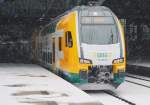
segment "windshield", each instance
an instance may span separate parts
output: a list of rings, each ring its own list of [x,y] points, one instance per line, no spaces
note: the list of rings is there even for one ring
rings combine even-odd
[[[117,28],[112,17],[98,17],[100,18],[96,17],[95,18],[93,17],[82,17],[81,24],[81,31],[80,40],[82,43],[93,44],[101,45],[108,44],[114,44],[118,42]]]

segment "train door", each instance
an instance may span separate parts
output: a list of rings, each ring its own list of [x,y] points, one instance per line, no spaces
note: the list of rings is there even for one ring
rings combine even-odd
[[[57,37],[53,37],[52,40],[52,49],[53,63],[53,70],[56,70],[56,68],[59,68],[59,38]]]
[[[56,69],[55,68],[55,38],[53,36],[52,41],[52,70]]]
[[[47,37],[47,64],[48,68],[50,68],[52,63],[52,41],[50,35],[50,33]]]
[[[59,38],[57,37],[55,37],[55,62],[56,68],[59,68]]]

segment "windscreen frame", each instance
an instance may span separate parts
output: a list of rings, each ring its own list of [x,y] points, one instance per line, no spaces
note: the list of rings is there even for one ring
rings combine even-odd
[[[120,43],[120,36],[119,29],[117,23],[114,18],[115,18],[113,15],[111,16],[92,16],[95,17],[111,17],[113,19],[114,23],[112,24],[113,23],[107,24],[109,23],[105,24],[101,24],[102,25],[115,25],[117,38],[117,43],[112,43],[115,44]],[[90,16],[85,16],[81,15],[81,11],[80,11],[78,16],[78,20],[79,34],[79,42],[81,47],[82,42],[83,44],[81,37],[81,30],[82,26],[81,21],[81,17],[92,17]],[[108,45],[106,44],[101,44],[104,45]],[[95,25],[99,25],[99,24],[95,24]]]

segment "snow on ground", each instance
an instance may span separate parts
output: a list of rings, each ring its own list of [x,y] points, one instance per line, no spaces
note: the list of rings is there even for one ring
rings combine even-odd
[[[136,105],[150,105],[150,88],[145,87],[138,85],[126,82],[122,84],[116,91],[116,92],[118,95],[127,99],[134,103],[136,103]]]
[[[131,60],[127,62],[128,65],[132,65],[145,67],[150,67],[150,62],[149,64],[150,61],[148,60],[143,61],[135,60],[137,61],[133,60],[134,61]]]
[[[0,64],[0,96],[1,102],[0,100],[0,105],[102,105],[97,101],[93,98],[84,92],[80,90],[64,80],[41,67],[36,65],[35,65],[15,64]]]
[[[150,77],[147,77],[138,75],[126,73],[127,76],[135,77],[145,79],[150,81]]]
[[[145,87],[131,83],[125,81],[122,85],[120,85],[117,89],[113,91],[115,93],[122,98],[123,98],[131,102],[136,104],[137,105],[150,105],[150,88]],[[105,105],[127,105],[127,103],[123,102],[121,104],[121,100],[120,100],[116,98],[112,98],[112,96],[108,95],[105,93],[97,92],[96,94],[94,93],[89,93],[90,95],[99,100]],[[128,80],[139,83],[147,85],[150,85],[150,81],[149,83],[141,80],[137,80],[129,78],[126,79]]]
[[[142,80],[129,77],[126,77],[126,80],[140,84],[142,84],[150,87],[150,81],[146,81]]]
[[[105,105],[128,105],[128,104],[116,98],[105,93],[101,91],[97,91],[96,94],[94,91],[93,93],[91,92],[89,93],[90,92],[86,92],[90,94],[90,95],[101,102]]]

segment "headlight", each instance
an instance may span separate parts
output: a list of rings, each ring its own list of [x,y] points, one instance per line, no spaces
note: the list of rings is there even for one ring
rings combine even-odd
[[[113,60],[113,64],[123,63],[124,62],[124,58],[118,58],[120,59],[115,59]]]
[[[92,64],[92,61],[88,59],[84,59],[80,58],[79,60],[81,64]]]

